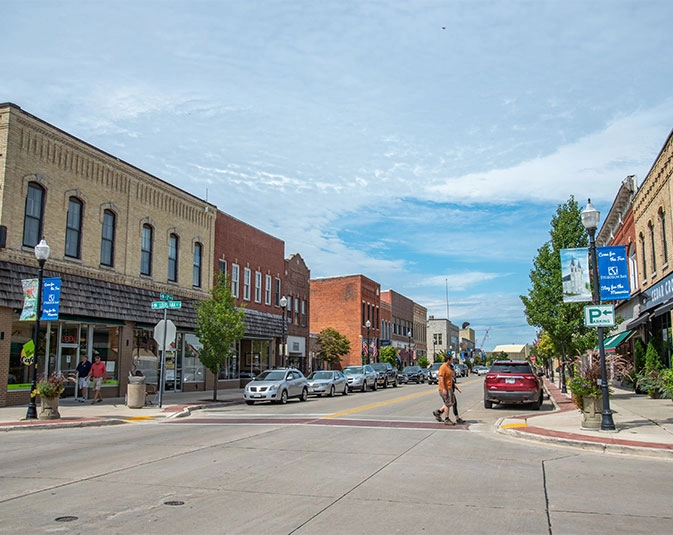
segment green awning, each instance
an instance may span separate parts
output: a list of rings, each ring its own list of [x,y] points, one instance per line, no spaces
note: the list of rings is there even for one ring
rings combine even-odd
[[[629,337],[632,332],[631,330],[628,330],[609,337],[604,340],[604,350],[607,352],[615,352],[617,347],[622,343]]]

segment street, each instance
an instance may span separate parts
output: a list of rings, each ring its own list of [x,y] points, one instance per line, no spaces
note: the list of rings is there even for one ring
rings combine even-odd
[[[410,384],[373,392],[289,402],[285,405],[235,405],[198,412],[188,418],[160,422],[143,421],[107,427],[15,431],[1,434],[3,458],[0,470],[0,533],[178,533],[271,534],[356,533],[379,534],[458,533],[479,534],[487,532],[534,534],[603,533],[669,533],[673,531],[671,461],[639,457],[604,455],[496,435],[492,429],[497,418],[528,411],[526,407],[481,408],[482,378],[472,377],[460,381],[463,394],[457,394],[462,416],[469,425],[451,428],[435,422],[431,414],[439,399],[436,386]],[[552,404],[546,399],[542,411],[552,411]]]

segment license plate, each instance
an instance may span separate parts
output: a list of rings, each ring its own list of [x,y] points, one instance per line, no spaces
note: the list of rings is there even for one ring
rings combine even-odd
[[[253,396],[251,397],[256,398],[261,398],[264,396],[261,394],[253,394]]]
[[[516,382],[514,378],[505,378],[505,383],[508,384],[515,384],[515,382]]]

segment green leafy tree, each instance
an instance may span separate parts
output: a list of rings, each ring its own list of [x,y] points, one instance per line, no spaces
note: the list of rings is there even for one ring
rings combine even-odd
[[[645,366],[645,355],[646,349],[644,343],[641,338],[636,338],[634,345],[634,369],[636,373],[643,373]]]
[[[391,364],[394,368],[398,368],[397,351],[393,346],[382,346],[379,351],[379,362],[387,362]]]
[[[220,274],[214,287],[211,291],[211,297],[196,304],[197,315],[196,320],[197,325],[196,332],[202,344],[199,357],[202,364],[214,374],[213,401],[217,401],[217,386],[219,373],[224,363],[235,352],[235,344],[245,335],[245,313],[242,308],[238,308],[231,292],[228,278]]]
[[[417,359],[417,365],[421,367],[422,368],[427,368],[428,364],[429,366],[429,361],[426,356],[419,356]]]
[[[336,365],[340,365],[342,357],[350,352],[350,342],[347,337],[341,334],[334,328],[329,327],[324,329],[319,333],[318,342],[321,349],[318,356],[332,366]]]
[[[583,353],[588,348],[595,347],[597,340],[597,333],[595,329],[589,330],[584,326],[583,315],[584,303],[563,303],[562,272],[560,254],[561,249],[587,247],[588,237],[581,221],[581,209],[572,196],[567,202],[558,206],[556,213],[551,221],[550,239],[538,249],[538,253],[533,262],[534,266],[529,275],[531,286],[527,296],[521,296],[528,323],[541,329],[548,334],[556,354],[560,354],[564,364],[572,356]]]

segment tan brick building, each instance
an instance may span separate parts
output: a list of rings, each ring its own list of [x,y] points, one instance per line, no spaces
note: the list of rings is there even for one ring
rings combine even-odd
[[[144,368],[148,361],[156,362],[156,344],[152,339],[152,328],[164,315],[151,307],[163,292],[182,302],[182,308],[169,311],[168,316],[178,327],[177,345],[171,354],[177,373],[187,375],[198,385],[203,373],[193,352],[195,317],[193,303],[207,296],[213,280],[213,249],[216,207],[183,191],[35,117],[14,104],[0,104],[0,330],[0,382],[9,386],[0,390],[0,406],[28,402],[30,373],[20,360],[22,345],[32,338],[33,321],[19,321],[23,305],[22,279],[36,279],[38,270],[33,248],[43,237],[51,249],[44,276],[61,278],[59,320],[42,322],[38,351],[39,371],[47,369],[67,374],[73,371],[81,354],[100,354],[108,369],[104,391],[105,396],[124,396],[128,373],[137,365]]]

